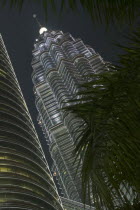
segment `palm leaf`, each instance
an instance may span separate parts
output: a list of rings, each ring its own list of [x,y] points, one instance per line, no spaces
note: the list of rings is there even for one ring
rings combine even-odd
[[[83,198],[84,202],[90,199],[97,209],[102,209],[103,205],[107,209],[133,209],[133,206],[139,207],[138,195],[140,191],[139,177],[140,161],[140,29],[138,28],[129,39],[130,43],[129,47],[119,46],[124,49],[124,54],[120,56],[119,64],[114,67],[108,65],[109,71],[105,71],[105,67],[102,72],[103,73],[92,75],[92,81],[82,85],[81,90],[78,94],[80,99],[76,99],[69,101],[72,105],[69,107],[65,107],[66,111],[69,111],[85,122],[86,126],[76,130],[79,134],[76,143],[76,154],[79,155],[82,165],[82,178]]]
[[[43,5],[45,14],[47,19],[48,8],[47,4],[50,4],[55,12],[57,7],[58,12],[62,13],[64,9],[68,8],[69,9],[74,11],[74,10],[78,12],[79,8],[78,4],[85,10],[86,10],[94,22],[98,22],[100,23],[104,22],[108,25],[111,23],[117,23],[122,24],[127,21],[128,23],[132,23],[135,19],[135,18],[139,16],[140,6],[140,1],[138,0],[87,0],[80,0],[79,3],[75,0],[60,0],[60,9],[59,6],[56,7],[56,2],[53,0],[32,0],[31,3],[37,2]],[[7,3],[8,4],[12,7],[19,8],[17,9],[21,10],[25,1],[21,0],[0,0],[0,2],[4,7]]]

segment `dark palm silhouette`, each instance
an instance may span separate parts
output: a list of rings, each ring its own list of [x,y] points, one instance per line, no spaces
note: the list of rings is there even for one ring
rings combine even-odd
[[[83,197],[85,202],[86,198],[87,198],[94,202],[97,209],[102,209],[102,205],[109,209],[138,209],[140,205],[138,198],[138,194],[140,191],[139,173],[140,169],[139,161],[140,163],[140,27],[129,39],[130,43],[130,47],[118,46],[124,50],[124,54],[120,56],[119,65],[113,66],[106,64],[102,72],[102,73],[89,76],[92,81],[83,85],[83,90],[78,93],[80,99],[74,101],[74,105],[66,108],[66,110],[70,111],[84,120],[86,126],[78,128],[76,132],[79,132],[79,136],[77,139],[76,154],[81,157],[81,161],[83,162],[82,175]],[[117,206],[116,201],[119,203],[120,207]],[[129,197],[132,197],[133,203]],[[91,200],[91,194],[93,198]]]
[[[139,13],[140,1],[138,0],[78,0],[80,1],[72,0],[61,0],[57,1],[60,2],[58,6],[58,3],[56,8],[56,1],[54,0],[31,0],[27,2],[29,2],[29,6],[34,3],[42,4],[47,18],[48,7],[49,3],[53,8],[53,9],[60,13],[66,9],[66,8],[77,11],[79,9],[77,5],[81,5],[83,9],[87,11],[91,17],[94,22],[100,22],[100,23],[104,22],[108,25],[110,23],[117,23],[121,24],[125,22],[132,23],[135,18]],[[0,0],[0,4],[4,6],[9,3],[10,7],[14,7],[20,10],[21,10],[24,4],[25,4],[25,0]]]

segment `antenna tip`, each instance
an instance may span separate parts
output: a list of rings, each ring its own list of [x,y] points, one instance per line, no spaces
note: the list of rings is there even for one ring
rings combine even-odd
[[[33,18],[36,18],[38,16],[35,14],[33,14]]]

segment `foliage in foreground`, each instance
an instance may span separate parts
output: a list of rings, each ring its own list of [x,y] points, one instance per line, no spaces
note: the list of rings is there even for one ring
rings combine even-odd
[[[27,2],[30,7],[32,3],[38,3],[42,5],[47,18],[48,9],[48,5],[50,5],[53,7],[54,11],[58,11],[58,13],[61,13],[67,9],[73,10],[78,12],[78,5],[79,5],[86,11],[87,11],[90,16],[94,22],[98,22],[103,23],[101,22],[106,22],[106,24],[112,23],[116,23],[115,22],[120,24],[125,23],[126,25],[126,20],[128,23],[132,23],[136,16],[139,16],[140,1],[138,0],[57,0],[31,0]],[[23,0],[0,0],[0,4],[4,6],[8,4],[10,7],[14,7],[20,10],[21,10],[23,6],[27,1]]]
[[[118,46],[124,49],[124,54],[120,56],[119,65],[114,67],[109,66],[109,70],[103,70],[101,74],[92,75],[92,81],[83,85],[84,90],[78,93],[82,99],[73,100],[78,104],[65,108],[75,114],[86,122],[86,126],[81,127],[76,131],[80,133],[77,141],[76,154],[81,156],[83,162],[82,165],[82,185],[84,202],[87,198],[94,202],[97,209],[102,209],[103,206],[110,210],[111,209],[118,209],[123,210],[136,209],[140,208],[140,205],[138,195],[140,192],[140,142],[140,27],[129,40],[130,44],[129,47]]]

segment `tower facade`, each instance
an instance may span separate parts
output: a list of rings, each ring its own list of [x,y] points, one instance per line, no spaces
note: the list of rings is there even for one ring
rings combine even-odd
[[[61,31],[51,31],[43,30],[34,46],[32,65],[33,69],[32,78],[34,85],[34,91],[36,98],[36,106],[38,110],[38,122],[42,128],[49,146],[51,155],[54,161],[53,168],[53,174],[57,177],[65,198],[81,202],[82,193],[81,190],[81,167],[78,159],[74,162],[75,158],[74,154],[75,142],[78,134],[75,132],[76,128],[83,124],[81,120],[76,118],[73,114],[65,112],[62,108],[69,104],[69,100],[75,97],[81,83],[85,82],[88,80],[86,75],[93,74],[102,69],[104,62],[98,53],[97,55],[92,48],[84,44],[81,39],[75,39],[68,33],[65,34]],[[77,167],[78,165],[78,171],[76,174]]]
[[[10,210],[8,209],[19,210],[23,209],[44,210],[63,210],[61,203],[47,163],[40,143],[28,110],[19,85],[11,63],[3,41],[0,34],[0,208],[1,210],[5,209]]]

